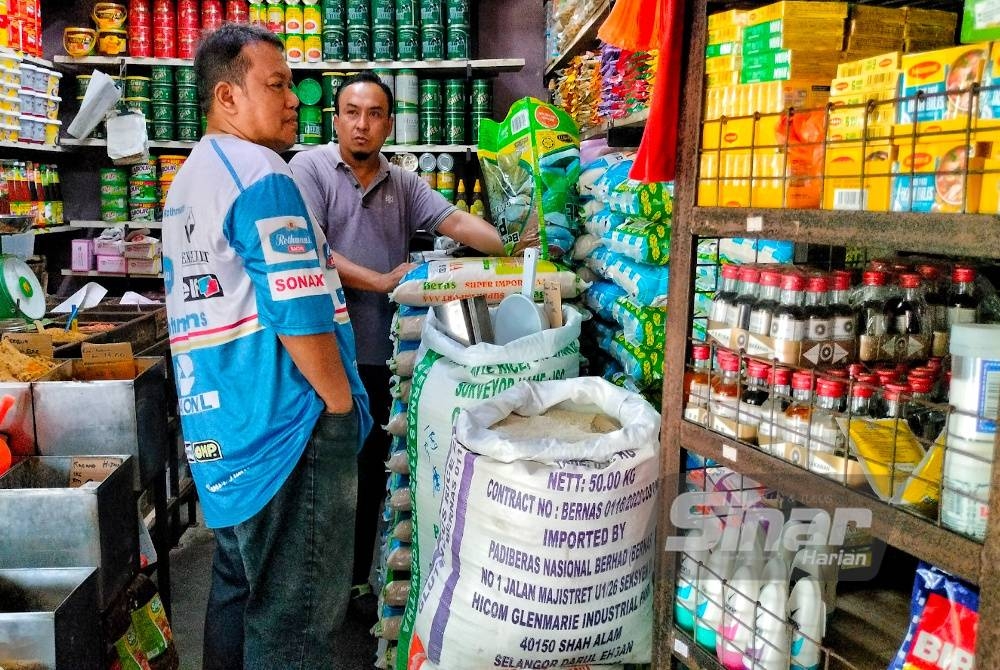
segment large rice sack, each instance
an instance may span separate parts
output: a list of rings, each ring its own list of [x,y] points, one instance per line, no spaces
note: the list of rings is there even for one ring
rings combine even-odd
[[[485,668],[489,667],[552,668],[575,664],[646,663],[651,661],[654,540],[657,512],[659,415],[643,398],[595,376],[570,380],[522,383],[458,415],[448,458],[441,505],[441,530],[429,575],[425,577],[418,603],[415,631],[410,648],[410,670]]]
[[[407,606],[400,638],[401,650],[405,651],[415,615],[421,577],[429,568],[438,532],[442,485],[453,423],[460,410],[482,402],[515,385],[518,381],[573,378],[579,375],[579,339],[582,317],[575,309],[563,308],[564,325],[516,340],[506,345],[478,344],[468,347],[461,345],[442,332],[432,311],[427,315],[411,387],[407,418],[407,448],[410,461],[411,493],[413,497],[413,556],[411,572],[411,598]],[[402,653],[398,668],[405,670],[406,653]]]

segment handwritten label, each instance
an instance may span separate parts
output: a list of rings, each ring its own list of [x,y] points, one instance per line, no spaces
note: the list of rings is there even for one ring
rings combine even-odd
[[[130,343],[119,343],[95,344],[84,342],[81,346],[82,361],[75,371],[77,379],[89,381],[96,380],[123,380],[134,379],[137,374],[137,370]]]
[[[119,457],[97,456],[78,456],[73,458],[70,469],[69,488],[78,488],[90,482],[104,482],[123,462],[123,458]]]
[[[35,333],[24,332],[20,333],[3,333],[2,340],[8,342],[21,352],[27,355],[52,358],[54,354],[54,349],[51,335],[44,335],[40,333]]]
[[[563,326],[561,295],[561,289],[557,282],[550,280],[543,280],[543,301],[544,307],[550,328],[557,328]]]
[[[85,363],[101,363],[120,362],[133,359],[134,357],[131,344],[126,342],[122,343],[117,343],[97,344],[85,342],[81,344],[81,354],[82,358]]]

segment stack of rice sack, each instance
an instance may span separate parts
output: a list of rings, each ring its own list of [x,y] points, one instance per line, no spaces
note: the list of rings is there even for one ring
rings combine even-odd
[[[412,528],[412,502],[409,487],[410,468],[406,450],[406,414],[411,388],[413,371],[424,322],[429,308],[400,305],[393,319],[390,334],[393,344],[393,357],[388,363],[393,374],[390,389],[393,398],[389,423],[384,427],[391,436],[387,470],[386,499],[383,511],[376,585],[379,593],[378,620],[371,633],[378,638],[376,668],[393,668],[398,637],[406,602],[409,595]]]

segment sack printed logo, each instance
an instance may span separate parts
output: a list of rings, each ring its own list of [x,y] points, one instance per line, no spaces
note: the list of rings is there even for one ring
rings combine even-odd
[[[257,220],[256,225],[260,236],[265,263],[270,265],[283,263],[307,261],[316,258],[316,242],[305,218],[296,216],[282,216]]]
[[[329,295],[323,271],[318,268],[307,268],[269,273],[267,277],[272,300],[277,301],[290,300],[303,297]]]
[[[188,302],[201,300],[224,296],[224,292],[216,274],[202,274],[204,275],[185,276],[183,279],[184,301]]]
[[[185,443],[186,454],[189,460],[197,462],[206,462],[222,460],[223,458],[221,447],[217,441],[213,440],[205,440]]]

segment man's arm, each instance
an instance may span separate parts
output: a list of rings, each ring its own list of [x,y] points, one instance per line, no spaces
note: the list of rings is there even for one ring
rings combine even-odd
[[[455,210],[442,221],[440,225],[436,228],[436,232],[447,236],[459,242],[491,256],[503,256],[507,255],[496,228],[486,221],[476,216],[460,210]]]
[[[279,339],[291,357],[296,366],[324,402],[326,412],[341,414],[350,411],[354,403],[334,332],[301,336],[279,335]]]
[[[333,254],[341,281],[344,286],[358,290],[363,290],[381,293],[389,293],[395,289],[404,275],[417,265],[412,263],[402,263],[386,273],[381,273],[353,262],[342,255],[334,251]]]

